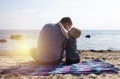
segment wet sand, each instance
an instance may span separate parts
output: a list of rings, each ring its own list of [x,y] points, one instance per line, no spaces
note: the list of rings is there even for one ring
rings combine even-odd
[[[7,74],[0,74],[0,79],[120,79],[120,70],[119,73],[117,74],[105,74],[105,73],[98,75],[93,74],[85,75],[82,74],[77,76],[76,75],[66,74],[65,75],[59,74],[54,75],[42,76],[29,76],[23,75],[19,73]],[[22,51],[22,55],[20,51],[19,52],[15,51],[17,52],[7,51],[8,52],[3,51],[0,51],[0,72],[2,72],[1,68],[2,69],[8,69],[16,67],[25,66],[23,65],[33,64],[31,63],[35,60],[31,59],[33,58],[28,55],[30,54],[24,54]],[[82,51],[80,56],[81,58],[81,62],[95,59],[99,59],[104,61],[115,65],[115,67],[118,67],[120,69],[120,51],[103,51],[101,52],[97,51]]]

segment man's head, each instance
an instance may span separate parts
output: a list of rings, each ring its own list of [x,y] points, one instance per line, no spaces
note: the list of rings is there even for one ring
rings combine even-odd
[[[77,28],[74,27],[70,29],[72,30],[69,31],[69,33],[73,38],[79,38],[81,34],[81,30]]]
[[[72,21],[70,17],[63,17],[60,21],[66,30],[69,30],[70,29],[72,25]]]

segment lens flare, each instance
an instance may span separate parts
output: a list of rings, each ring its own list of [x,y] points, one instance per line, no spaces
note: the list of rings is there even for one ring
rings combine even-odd
[[[22,40],[21,42],[20,40],[19,46],[19,50],[27,52],[29,52],[29,51],[32,46],[29,40]]]

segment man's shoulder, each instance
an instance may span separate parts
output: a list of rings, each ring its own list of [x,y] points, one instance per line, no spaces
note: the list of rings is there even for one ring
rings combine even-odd
[[[49,24],[45,24],[43,28],[44,29],[57,29],[57,27],[58,25],[54,23],[47,23]]]
[[[46,27],[56,26],[56,24],[52,23],[48,23],[43,26]]]

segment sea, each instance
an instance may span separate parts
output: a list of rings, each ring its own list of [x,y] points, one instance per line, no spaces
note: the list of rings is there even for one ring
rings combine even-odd
[[[120,49],[120,30],[82,30],[82,34],[81,35],[77,40],[77,48],[81,50],[92,50],[90,49],[97,50],[110,50],[119,51]],[[23,50],[28,51],[29,49],[34,47],[35,48],[37,46],[39,34],[40,32],[40,30],[0,30],[0,39],[4,39],[7,41],[5,42],[0,42],[0,51],[16,51]],[[18,40],[20,39],[13,39],[9,38],[12,36],[10,35],[21,35],[22,37],[22,39]],[[87,38],[84,36],[89,35],[90,35],[90,38]]]

